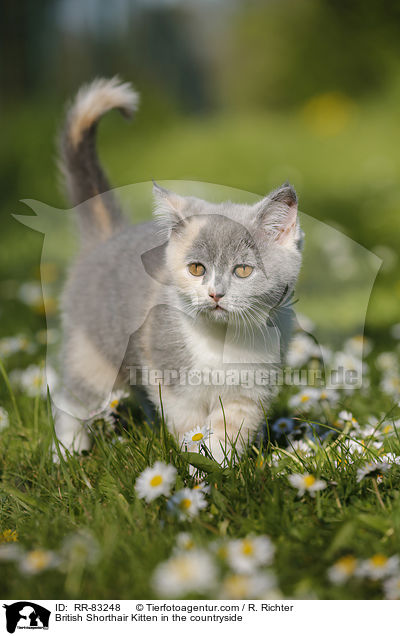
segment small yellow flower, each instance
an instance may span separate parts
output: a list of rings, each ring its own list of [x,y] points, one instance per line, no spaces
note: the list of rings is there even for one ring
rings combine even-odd
[[[15,530],[7,529],[0,533],[0,544],[3,543],[17,542],[18,540],[18,535],[16,531]]]

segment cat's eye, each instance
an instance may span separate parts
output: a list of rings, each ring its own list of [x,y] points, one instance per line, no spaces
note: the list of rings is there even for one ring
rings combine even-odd
[[[190,273],[194,276],[195,276],[199,277],[204,275],[205,271],[205,267],[200,263],[190,263],[188,267]]]
[[[247,278],[252,272],[254,268],[253,267],[249,265],[241,264],[242,265],[238,265],[234,268],[233,272],[237,277],[242,278]]]

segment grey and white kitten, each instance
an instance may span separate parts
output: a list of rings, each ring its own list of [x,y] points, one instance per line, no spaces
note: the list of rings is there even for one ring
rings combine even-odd
[[[133,112],[139,99],[130,86],[113,79],[96,81],[80,90],[69,110],[61,144],[61,163],[71,201],[77,207],[81,236],[80,253],[69,275],[62,301],[64,338],[63,359],[63,403],[56,408],[56,432],[61,444],[70,450],[88,449],[89,441],[84,425],[90,411],[98,411],[114,389],[128,386],[143,393],[157,409],[160,405],[160,390],[167,426],[182,441],[185,432],[208,425],[211,430],[210,450],[219,462],[230,452],[232,441],[239,453],[260,427],[275,391],[267,375],[283,358],[290,338],[292,313],[286,303],[296,282],[301,264],[302,234],[298,221],[296,192],[288,183],[253,205],[208,202],[194,197],[183,197],[154,184],[155,220],[132,226],[125,221],[98,161],[95,149],[95,132],[99,118],[110,109],[117,108],[128,116]],[[248,382],[249,374],[256,374],[259,382]]]

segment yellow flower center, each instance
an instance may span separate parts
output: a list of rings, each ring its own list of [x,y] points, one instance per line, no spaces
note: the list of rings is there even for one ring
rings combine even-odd
[[[179,504],[179,508],[182,510],[188,510],[192,504],[192,501],[188,498],[183,498]]]
[[[204,436],[203,435],[203,434],[199,432],[199,433],[194,434],[192,437],[192,441],[196,442],[202,440]]]
[[[161,475],[156,475],[150,480],[150,484],[152,487],[156,487],[160,485],[163,481],[163,479]]]
[[[241,550],[243,554],[247,556],[251,556],[254,552],[254,548],[253,544],[249,541],[247,540],[243,540],[242,544],[242,548]]]
[[[384,434],[388,434],[391,430],[391,425],[389,424],[384,427],[383,432]]]
[[[111,401],[110,406],[113,409],[117,407],[119,403],[119,400],[117,399],[115,399]]]
[[[388,560],[386,556],[382,554],[375,554],[370,560],[372,566],[377,568],[382,567],[386,564]]]
[[[27,559],[31,566],[36,570],[42,570],[48,565],[50,560],[50,556],[45,551],[41,550],[35,550],[28,553]]]
[[[245,598],[248,593],[248,580],[246,577],[239,575],[232,575],[226,579],[225,584],[227,592],[229,597],[238,598]]]
[[[308,401],[310,399],[308,395],[305,395],[301,397],[301,402],[303,402],[303,403]]]
[[[176,559],[173,566],[180,578],[184,580],[190,580],[193,573],[193,569],[190,565],[186,557]]]
[[[308,475],[304,477],[304,484],[306,488],[313,486],[316,480],[314,476],[310,475]]]
[[[320,396],[320,399],[324,399],[323,400],[327,398],[327,394],[326,392],[322,392]]]
[[[348,555],[343,557],[337,561],[336,566],[346,573],[346,574],[350,575],[354,572],[356,565],[356,561],[355,557],[351,555]]]
[[[36,375],[33,379],[33,386],[37,388],[40,388],[42,384],[42,376],[40,375]]]

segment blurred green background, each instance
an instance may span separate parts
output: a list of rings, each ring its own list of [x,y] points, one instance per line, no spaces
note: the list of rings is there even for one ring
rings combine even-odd
[[[63,118],[64,104],[82,84],[97,76],[117,75],[134,83],[141,95],[141,106],[134,124],[127,124],[114,112],[103,121],[99,133],[99,149],[114,187],[152,179],[191,180],[216,183],[261,194],[289,179],[297,187],[302,211],[337,228],[384,260],[372,294],[367,317],[367,333],[384,343],[390,325],[400,321],[400,285],[398,251],[400,240],[400,4],[395,0],[379,3],[369,0],[300,0],[240,1],[206,0],[202,2],[170,0],[2,0],[0,27],[0,114],[1,118],[0,181],[1,242],[0,259],[1,331],[5,334],[37,327],[32,316],[22,313],[12,299],[12,287],[37,277],[43,238],[15,221],[10,213],[26,214],[30,212],[20,199],[36,199],[60,208],[68,207],[59,182],[56,164],[56,136]]]

